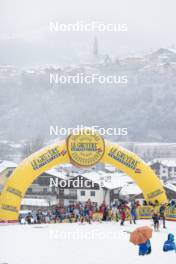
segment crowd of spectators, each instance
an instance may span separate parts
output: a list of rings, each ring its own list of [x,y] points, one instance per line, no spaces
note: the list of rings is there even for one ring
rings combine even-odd
[[[103,200],[102,205],[98,206],[89,199],[86,203],[82,203],[78,202],[74,204],[66,206],[62,205],[58,205],[54,207],[50,210],[40,210],[32,211],[26,214],[20,214],[19,221],[22,225],[26,223],[30,224],[37,223],[35,224],[47,223],[78,222],[82,222],[80,223],[86,222],[90,223],[93,221],[100,221],[98,222],[107,221],[116,221],[123,225],[127,219],[131,223],[135,224],[138,217],[138,212],[137,208],[141,206],[148,206],[152,207],[151,212],[154,220],[155,218],[155,223],[157,223],[156,218],[157,220],[162,219],[163,221],[163,227],[165,227],[165,219],[166,209],[169,208],[170,212],[174,211],[176,208],[176,203],[173,201],[166,205],[162,204],[161,206],[156,200],[155,203],[147,203],[145,200],[141,205],[139,201],[134,201],[130,202],[122,201],[117,202],[111,206],[108,206]]]
[[[44,211],[42,210],[32,211],[27,214],[20,214],[19,222],[23,224],[26,223],[30,224],[35,223],[55,223],[60,222],[58,223],[67,222],[85,222],[85,221],[90,223],[94,220],[99,221],[120,221],[121,225],[124,225],[125,219],[131,216],[131,220],[134,224],[137,218],[137,214],[136,209],[140,204],[137,202],[133,202],[130,204],[124,201],[120,201],[117,203],[109,207],[104,200],[99,207],[93,203],[89,200],[85,203],[80,203],[80,202],[70,205],[66,206],[62,205],[58,205],[54,207],[50,210]]]

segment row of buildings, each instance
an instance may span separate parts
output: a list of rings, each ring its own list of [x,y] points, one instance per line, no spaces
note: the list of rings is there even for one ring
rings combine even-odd
[[[85,74],[98,73],[100,72],[106,74],[119,72],[139,70],[139,74],[141,71],[149,72],[147,71],[156,72],[161,72],[170,70],[170,71],[175,73],[176,67],[176,49],[166,48],[161,48],[151,53],[144,55],[133,55],[123,58],[118,58],[114,57],[112,58],[107,54],[101,54],[99,50],[98,40],[95,37],[93,44],[93,53],[88,55],[88,58],[84,58],[85,63],[77,65],[64,67],[60,65],[46,65],[42,67],[32,68],[21,71],[12,65],[0,65],[0,80],[12,79],[16,79],[21,78],[21,76],[31,79],[42,78],[50,73],[67,74],[74,75],[81,72]]]
[[[70,164],[66,164],[47,171],[39,176],[28,189],[22,202],[22,209],[28,209],[30,208],[35,209],[39,207],[47,208],[54,205],[58,204],[58,203],[66,205],[72,204],[79,201],[84,203],[89,199],[96,204],[99,205],[104,201],[109,205],[113,204],[120,199],[126,200],[133,199],[142,199],[143,197],[141,190],[136,185],[131,178],[111,166],[108,165],[98,168],[102,170],[96,170],[95,168],[87,170],[82,170],[75,168]],[[176,160],[172,159],[157,159],[150,162],[149,164],[163,182],[164,187],[167,193],[169,199],[176,199]],[[0,193],[7,179],[16,167],[18,164],[8,161],[0,161]]]

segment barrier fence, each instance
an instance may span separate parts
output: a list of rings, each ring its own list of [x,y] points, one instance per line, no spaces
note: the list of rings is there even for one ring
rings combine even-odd
[[[143,219],[152,219],[152,217],[153,213],[157,211],[159,214],[159,205],[158,207],[146,206],[139,206],[136,211],[138,220]],[[171,221],[176,221],[176,208],[172,209],[174,208],[167,207],[169,208],[166,208],[165,215],[166,220]],[[99,212],[94,212],[92,215],[92,220],[95,221],[101,221],[103,218],[103,214]],[[120,220],[120,214],[116,215],[118,216],[112,215],[112,210],[109,210],[108,213],[108,218],[112,220],[113,221],[117,221],[117,219]],[[69,218],[67,218],[62,220],[61,222],[64,223],[74,222],[77,220],[73,217]],[[131,220],[130,209],[126,209],[126,220]],[[0,219],[0,223],[16,223],[19,221],[5,221]],[[59,222],[61,221],[57,221],[55,222]],[[54,221],[53,222],[54,224]]]
[[[139,206],[136,211],[137,211],[137,219],[152,219],[153,212],[156,211],[159,213],[159,207],[145,206]],[[176,209],[175,209],[168,207],[166,210],[165,214],[166,220],[172,221],[176,221]],[[101,213],[95,212],[92,217],[94,221],[95,220],[99,220],[103,218],[103,214]],[[130,220],[131,216],[130,217],[130,212],[127,208],[126,213],[126,220]],[[111,209],[108,214],[110,217],[112,214]]]
[[[159,207],[145,206],[140,206],[137,210],[139,218],[140,219],[151,219],[152,217],[153,212],[155,211],[159,212]],[[176,221],[176,211],[175,207],[174,209],[170,207],[167,207],[166,210],[165,214],[166,220]]]

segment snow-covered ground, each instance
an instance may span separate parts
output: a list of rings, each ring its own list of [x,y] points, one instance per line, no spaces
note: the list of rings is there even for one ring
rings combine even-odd
[[[72,263],[81,264],[107,264],[111,263],[134,264],[142,263],[146,264],[159,262],[160,264],[175,263],[176,257],[176,253],[172,252],[166,253],[162,253],[162,246],[167,237],[168,232],[172,232],[176,234],[176,222],[167,222],[167,231],[161,228],[160,232],[154,232],[153,237],[151,241],[152,245],[152,254],[144,257],[138,255],[138,247],[129,242],[129,235],[126,231],[130,231],[141,225],[151,225],[151,221],[146,220],[142,220],[137,222],[137,226],[131,225],[127,222],[123,227],[118,224],[120,223],[94,223],[90,225],[86,223],[84,224],[57,224],[35,225],[0,225],[0,263],[17,264],[56,264],[61,263],[68,264]]]

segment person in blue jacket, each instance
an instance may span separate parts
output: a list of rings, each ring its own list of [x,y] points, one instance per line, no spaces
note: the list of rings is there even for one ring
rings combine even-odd
[[[142,256],[147,255],[151,253],[151,245],[150,240],[147,240],[145,243],[139,244],[139,256]]]
[[[132,202],[130,211],[131,217],[130,224],[132,224],[132,220],[134,224],[136,224],[137,214],[136,209],[136,205],[137,204],[133,203]]]
[[[176,245],[174,240],[174,236],[171,232],[169,235],[168,233],[168,240],[166,240],[164,244],[163,249],[164,252],[173,251],[173,249],[176,253]]]

